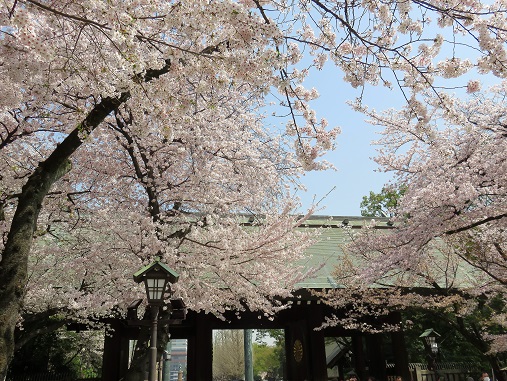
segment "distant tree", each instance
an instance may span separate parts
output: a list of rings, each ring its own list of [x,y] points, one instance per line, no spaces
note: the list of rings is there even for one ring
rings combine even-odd
[[[256,329],[256,334],[255,338],[256,342],[262,343],[266,344],[266,343],[274,340],[277,346],[284,342],[285,336],[285,331],[282,329],[258,329],[257,331]]]
[[[488,356],[478,349],[469,338],[461,333],[461,329],[456,326],[458,321],[454,315],[450,312],[439,311],[434,309],[429,310],[415,307],[402,311],[404,327],[404,334],[410,361],[425,363],[428,359],[422,340],[419,336],[428,328],[432,328],[441,335],[437,340],[439,351],[437,357],[438,361],[443,362],[460,362],[470,364],[477,371],[490,367]],[[463,327],[472,330],[474,318],[471,316],[463,322]]]
[[[88,331],[77,333],[61,328],[61,329],[35,336],[18,350],[10,367],[10,374],[19,376],[23,375],[28,376],[40,373],[63,373],[71,375],[75,378],[80,378],[84,376],[97,376],[100,372],[102,365],[103,337],[100,331]]]
[[[254,375],[268,375],[271,377],[278,375],[278,371],[280,367],[280,362],[276,350],[276,346],[270,346],[263,344],[253,343],[254,369]]]
[[[214,331],[213,346],[213,379],[216,381],[230,381],[239,380],[244,378],[244,331],[236,328],[235,330],[218,330]]]
[[[283,329],[262,329],[256,331],[256,339],[257,343],[254,344],[254,374],[259,375],[260,372],[267,372],[270,378],[279,379],[283,379],[284,374],[285,354],[285,333]],[[268,345],[266,341],[274,341],[274,345]]]
[[[362,216],[371,217],[394,217],[396,210],[396,208],[400,199],[406,191],[406,187],[402,186],[395,188],[391,186],[384,186],[379,194],[371,191],[368,196],[363,196],[360,206]]]

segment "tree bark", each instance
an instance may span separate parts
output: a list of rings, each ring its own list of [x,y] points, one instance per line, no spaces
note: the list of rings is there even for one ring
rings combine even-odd
[[[52,185],[69,170],[70,162],[66,158],[48,170],[42,165],[34,172],[25,185],[18,200],[18,204],[8,236],[0,265],[0,277],[2,281],[0,287],[0,379],[5,379],[8,363],[12,360],[14,349],[14,331],[19,315],[25,293],[25,286],[27,281],[28,257],[33,240],[33,236],[43,200]]]
[[[130,93],[124,92],[117,98],[105,98],[90,111],[87,116],[55,149],[49,157],[36,168],[23,187],[18,202],[1,260],[0,267],[0,380],[5,380],[7,373],[8,366],[14,354],[14,330],[22,307],[27,279],[28,260],[39,213],[40,213],[44,199],[52,186],[57,180],[71,169],[70,158],[83,142],[79,134],[88,135],[115,109],[130,97]]]

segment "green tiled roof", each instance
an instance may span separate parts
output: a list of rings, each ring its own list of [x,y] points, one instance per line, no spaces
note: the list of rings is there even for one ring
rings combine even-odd
[[[302,288],[313,288],[317,289],[326,288],[336,288],[340,286],[334,280],[332,275],[343,253],[343,246],[350,240],[351,228],[352,230],[360,228],[366,223],[373,219],[369,217],[321,216],[312,216],[301,228],[323,227],[324,228],[318,241],[307,250],[305,268],[316,267],[324,263],[325,265],[313,276],[298,284],[297,287]],[[389,228],[388,222],[388,218],[375,218],[378,228]]]
[[[337,284],[333,276],[336,268],[344,254],[344,247],[350,240],[350,236],[353,232],[375,219],[375,229],[391,229],[392,225],[387,218],[353,217],[338,217],[312,216],[301,228],[323,227],[322,233],[317,242],[307,249],[304,265],[306,268],[317,267],[324,263],[324,266],[309,278],[297,284],[296,287],[302,289],[327,289],[344,287]],[[458,261],[452,265],[456,267],[447,274],[448,260],[445,254],[440,253],[437,245],[432,248],[435,261],[432,270],[433,281],[445,288],[449,286],[461,288],[473,287],[474,273],[478,271],[464,261]],[[412,287],[429,287],[423,279],[409,279]],[[369,287],[384,287],[379,284],[373,284]],[[385,277],[383,283],[389,282]],[[436,238],[435,243],[440,242]]]

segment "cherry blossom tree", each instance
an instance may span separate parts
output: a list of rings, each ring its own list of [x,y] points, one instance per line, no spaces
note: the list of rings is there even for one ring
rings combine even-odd
[[[332,2],[196,1],[174,2],[151,0],[83,1],[9,0],[0,5],[1,35],[0,165],[1,170],[0,217],[2,240],[0,277],[0,379],[5,378],[5,370],[14,350],[13,332],[24,305],[39,312],[53,304],[89,315],[100,306],[105,311],[121,298],[130,270],[158,255],[183,275],[177,291],[194,308],[219,313],[226,304],[242,309],[236,300],[247,300],[250,308],[273,311],[270,295],[286,292],[297,279],[289,278],[282,265],[297,259],[309,239],[292,240],[292,227],[298,224],[289,216],[294,205],[281,181],[297,178],[301,171],[323,168],[317,158],[332,146],[338,129],[328,129],[326,120],[319,120],[308,103],[319,95],[316,89],[306,89],[302,84],[311,69],[320,69],[328,59],[343,72],[343,80],[359,90],[378,84],[398,89],[408,102],[407,110],[425,124],[429,115],[421,105],[421,91],[436,92],[441,80],[458,77],[474,67],[502,78],[505,74],[505,6],[502,2],[396,1]],[[279,116],[288,115],[283,136],[261,119],[265,98],[271,90],[279,99]],[[252,210],[255,228],[241,229],[236,214]],[[262,284],[248,282],[251,276],[266,269],[269,260],[273,269]],[[474,52],[475,60],[456,55],[456,49],[442,50],[446,45]],[[439,33],[429,16],[434,14],[438,28],[448,30],[449,40]],[[468,36],[469,46],[460,45],[452,36]],[[45,280],[43,268],[61,273]],[[453,99],[437,93],[442,104],[451,105]],[[115,269],[112,281],[103,272]]]
[[[237,3],[101,2],[90,1],[55,4],[49,2],[15,1],[2,5],[2,92],[2,223],[0,379],[5,377],[6,367],[14,349],[13,333],[20,311],[29,314],[66,314],[81,319],[103,315],[137,295],[130,284],[133,271],[157,255],[181,273],[181,282],[175,290],[194,309],[219,313],[227,307],[258,309],[270,314],[278,307],[271,296],[287,293],[302,275],[286,264],[296,262],[310,239],[294,236],[293,227],[298,224],[290,213],[296,205],[281,180],[298,177],[302,168],[319,168],[315,161],[321,149],[328,148],[337,130],[323,132],[310,114],[301,116],[314,126],[298,133],[287,141],[262,124],[262,116],[256,112],[270,86],[280,87],[289,98],[305,97],[297,102],[300,109],[317,93],[299,88],[291,93],[290,84],[277,73],[286,65],[287,55],[276,51],[282,35],[274,24]],[[254,219],[251,230],[241,227],[238,213],[249,213]],[[296,142],[298,159],[287,146],[291,140]]]
[[[201,107],[201,100],[189,116],[191,123],[180,126],[175,120],[171,139],[155,130],[142,137],[136,134],[135,114],[124,109],[118,111],[102,136],[98,131],[74,157],[83,166],[77,167],[64,178],[64,184],[77,184],[81,192],[63,192],[71,195],[62,209],[49,215],[43,211],[39,221],[45,227],[31,256],[34,265],[30,274],[24,309],[30,316],[59,308],[60,319],[83,320],[109,313],[118,305],[125,307],[134,299],[143,296],[140,288],[133,289],[132,275],[140,265],[140,260],[149,261],[156,255],[181,273],[181,280],[172,288],[194,310],[204,310],[219,314],[226,308],[244,309],[261,309],[263,313],[272,313],[281,307],[270,296],[286,294],[303,274],[295,268],[287,265],[287,259],[296,260],[311,240],[309,235],[295,233],[292,228],[299,223],[291,214],[291,198],[287,197],[279,176],[296,176],[298,172],[296,161],[283,149],[280,141],[265,134],[257,123],[257,117],[240,108],[249,105],[233,103],[231,96],[242,98],[230,89],[217,98],[227,101],[219,106],[226,116],[218,117],[214,108]],[[93,156],[94,151],[108,153],[105,158]],[[203,95],[203,106],[211,100]],[[215,134],[218,129],[224,132],[224,136]]]
[[[362,94],[352,106],[370,117],[373,124],[384,128],[377,160],[383,170],[396,174],[395,188],[408,186],[408,190],[395,212],[395,228],[389,232],[374,228],[375,222],[357,235],[350,235],[353,242],[337,273],[339,280],[350,288],[327,295],[329,304],[353,311],[344,319],[332,318],[327,322],[370,331],[396,329],[400,327],[363,325],[365,315],[380,315],[411,306],[448,309],[459,318],[476,311],[475,307],[497,301],[497,295],[504,293],[503,267],[505,263],[505,207],[502,201],[505,195],[505,161],[502,154],[506,133],[502,120],[504,111],[505,45],[504,28],[499,25],[505,21],[505,4],[422,2],[398,3],[367,3],[378,8],[377,19],[347,3],[338,8],[312,1],[325,14],[345,27],[351,25],[352,50],[345,40],[339,47],[349,49],[354,58],[346,63],[367,73],[377,73],[370,76],[350,75],[345,77],[352,85],[367,90],[366,83],[399,87],[408,103],[400,110],[393,109],[383,113],[367,107]],[[492,347],[482,346],[489,333],[469,332],[483,352],[505,350],[503,334],[495,337]],[[466,93],[477,94],[481,88],[481,77],[485,73],[488,77],[487,81],[500,84],[492,90],[492,95],[483,94],[466,101]],[[423,38],[432,25],[431,16],[444,31],[447,26],[453,31],[451,36],[439,30],[432,40]],[[488,323],[495,326],[490,332],[504,324],[504,315],[496,309]],[[379,33],[378,44],[356,32],[362,25],[373,34]],[[437,291],[434,296],[408,292],[416,286]],[[450,50],[445,49],[446,43],[460,38],[460,43]],[[346,55],[340,53],[337,64],[344,69]],[[393,70],[393,81],[389,81],[386,67]],[[373,285],[382,287],[383,291],[367,289]],[[357,50],[368,59],[358,60]]]
[[[449,97],[448,102],[441,102],[448,96],[444,94],[426,97],[426,110],[432,116],[425,121],[416,120],[411,110],[406,109],[399,113],[388,112],[381,115],[372,112],[372,121],[386,126],[381,142],[383,149],[377,160],[384,168],[395,172],[398,182],[409,184],[406,192],[399,202],[396,212],[397,230],[403,230],[405,236],[391,246],[399,247],[396,256],[399,260],[410,261],[411,257],[405,249],[409,247],[420,249],[431,245],[434,238],[438,238],[448,246],[461,255],[461,259],[500,284],[505,285],[503,273],[505,242],[503,231],[505,227],[505,179],[506,161],[501,152],[506,145],[504,120],[505,108],[506,83],[503,81],[486,92],[474,95],[465,100]],[[401,123],[406,123],[404,129],[400,128]]]
[[[507,146],[505,123],[506,97],[506,81],[502,82],[481,93],[472,92],[468,97],[448,99],[446,93],[427,94],[421,105],[430,117],[420,120],[409,106],[400,112],[392,110],[384,113],[370,112],[371,122],[385,127],[381,141],[382,151],[377,159],[381,166],[396,175],[396,183],[406,185],[406,190],[399,200],[393,218],[394,227],[387,232],[375,228],[375,221],[359,234],[353,235],[347,258],[337,276],[349,285],[357,284],[382,286],[385,294],[353,288],[355,293],[364,292],[364,306],[371,302],[382,307],[377,313],[383,314],[393,309],[402,309],[416,306],[453,315],[448,321],[483,353],[487,355],[495,372],[501,374],[495,353],[506,351],[506,277],[506,179],[507,161],[503,153]]]

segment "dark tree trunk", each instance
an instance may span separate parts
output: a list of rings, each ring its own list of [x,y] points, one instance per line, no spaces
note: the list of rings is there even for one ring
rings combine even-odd
[[[65,319],[55,318],[56,313],[45,313],[47,311],[28,316],[22,316],[23,321],[23,325],[22,329],[15,329],[15,346],[14,350],[16,351],[20,349],[30,341],[39,335],[51,333],[63,327],[69,323],[71,323],[71,321]]]
[[[0,380],[4,380],[7,373],[8,366],[14,354],[14,331],[22,306],[27,279],[28,259],[39,214],[45,197],[52,186],[58,179],[70,170],[70,157],[83,143],[79,136],[80,133],[90,134],[105,118],[110,113],[130,97],[130,93],[124,93],[118,98],[105,98],[93,108],[83,122],[76,127],[52,153],[31,175],[22,189],[18,202],[0,264]]]
[[[25,288],[27,280],[28,258],[38,217],[44,198],[52,185],[70,169],[70,163],[67,158],[57,163],[54,167],[46,169],[42,165],[33,173],[23,188],[7,239],[0,264],[0,380],[5,379],[8,365],[12,359],[14,350],[14,331],[25,293]]]

